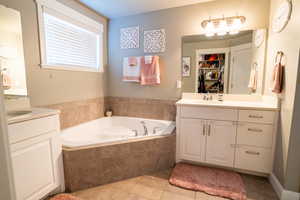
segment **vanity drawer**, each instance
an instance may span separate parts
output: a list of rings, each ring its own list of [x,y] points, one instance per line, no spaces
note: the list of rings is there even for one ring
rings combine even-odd
[[[247,122],[262,123],[272,124],[274,123],[275,113],[274,111],[267,111],[249,110],[239,110],[239,121],[243,122]]]
[[[240,145],[236,150],[235,167],[236,168],[246,170],[259,172],[264,173],[270,173],[272,169],[272,153],[271,149],[260,148],[254,147],[249,147]]]
[[[32,120],[22,122],[13,124],[10,124],[8,127],[9,140],[10,144],[16,143],[27,139],[41,135],[48,133],[52,131],[59,131],[59,116],[57,115],[52,115],[54,116],[50,116]]]
[[[237,130],[237,144],[247,145],[261,147],[270,148],[272,147],[273,139],[273,126],[274,125],[249,123],[239,122]]]
[[[181,111],[181,117],[186,118],[195,118],[208,119],[228,121],[236,121],[238,117],[238,111],[234,109],[227,109],[208,107],[204,107],[186,106],[182,106]]]

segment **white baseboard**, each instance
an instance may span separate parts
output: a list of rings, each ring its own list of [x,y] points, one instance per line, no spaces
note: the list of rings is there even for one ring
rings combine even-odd
[[[287,190],[286,191],[278,180],[276,176],[272,173],[271,174],[269,177],[269,180],[274,189],[278,196],[280,200],[300,200],[300,193],[295,192]]]

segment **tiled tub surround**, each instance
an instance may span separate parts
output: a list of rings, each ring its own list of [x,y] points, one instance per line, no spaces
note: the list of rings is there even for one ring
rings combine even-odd
[[[45,106],[43,107],[59,110],[61,111],[60,118],[61,129],[65,129],[82,123],[104,117],[105,110],[109,108],[113,109],[113,115],[120,116],[125,116],[146,118],[153,119],[166,120],[170,120],[175,121],[176,115],[176,108],[175,104],[176,100],[170,100],[148,99],[135,98],[121,97],[106,97],[104,98],[98,98],[67,102]]]
[[[93,98],[95,99],[90,99],[75,101],[45,106],[48,108],[59,110],[60,110],[60,119],[61,129],[65,129],[82,123],[96,119],[104,116],[104,98]]]
[[[175,131],[171,135],[163,136],[157,136],[150,138],[146,138],[129,141],[82,148],[63,149],[63,154],[65,175],[66,189],[68,192],[72,192],[121,180],[142,175],[160,170],[168,169],[174,165],[175,161],[176,138]]]
[[[175,104],[176,100],[171,100],[149,99],[135,98],[121,97],[106,97],[105,100],[105,105],[106,109],[107,109],[111,108],[113,111],[113,115],[120,116],[124,116],[137,117],[154,119],[175,121],[176,115],[176,108]]]

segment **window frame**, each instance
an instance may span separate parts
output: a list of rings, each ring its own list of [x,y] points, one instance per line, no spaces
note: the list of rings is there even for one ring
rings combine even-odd
[[[43,69],[61,70],[72,71],[97,72],[104,72],[104,26],[103,24],[92,19],[71,8],[64,5],[64,4],[60,3],[55,0],[36,0],[37,6],[38,19],[39,31],[40,55],[40,67]],[[87,66],[81,66],[62,64],[49,64],[47,61],[46,50],[47,52],[46,45],[45,33],[44,16],[44,8],[53,10],[61,15],[64,15],[73,20],[79,22],[86,24],[91,27],[95,28],[95,27],[99,28],[99,56],[98,61],[99,65],[97,69],[95,68],[91,68]],[[75,22],[74,25],[79,26],[76,23]],[[69,21],[66,22],[70,23]]]

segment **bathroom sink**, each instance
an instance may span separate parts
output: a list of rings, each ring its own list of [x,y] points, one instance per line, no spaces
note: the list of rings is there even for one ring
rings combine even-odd
[[[193,99],[186,99],[184,100],[186,103],[193,104],[220,104],[224,103],[222,101],[214,100],[209,100]]]

